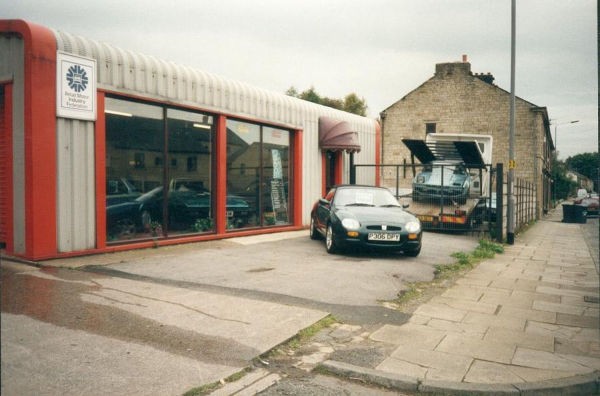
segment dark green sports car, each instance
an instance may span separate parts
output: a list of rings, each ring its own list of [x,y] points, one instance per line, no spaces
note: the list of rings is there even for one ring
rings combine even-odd
[[[311,213],[310,235],[312,239],[319,239],[325,236],[326,248],[329,253],[334,253],[343,248],[353,247],[387,251],[402,251],[406,256],[416,257],[421,251],[422,230],[419,220],[411,214],[405,211],[388,189],[379,187],[350,185],[339,185],[332,188],[325,197],[316,202]]]

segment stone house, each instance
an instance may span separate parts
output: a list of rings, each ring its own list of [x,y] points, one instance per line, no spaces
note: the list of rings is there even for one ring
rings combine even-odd
[[[577,189],[581,189],[585,188],[589,192],[594,191],[593,181],[587,177],[569,168],[566,173],[566,177],[577,184]],[[576,193],[576,191],[573,192]]]
[[[428,133],[459,133],[492,135],[493,141],[492,164],[503,163],[505,171],[508,171],[510,123],[510,93],[494,84],[494,77],[490,74],[472,74],[470,65],[463,56],[463,62],[444,63],[436,64],[435,75],[420,86],[380,113],[382,125],[382,165],[410,163],[411,159],[410,152],[400,140],[404,138],[425,140]],[[515,101],[515,153],[516,167],[515,176],[534,184],[537,196],[536,213],[537,218],[551,206],[551,154],[554,148],[549,126],[549,119],[546,107],[541,107],[517,97]],[[384,167],[382,182],[386,186],[394,186],[396,182],[396,174]]]

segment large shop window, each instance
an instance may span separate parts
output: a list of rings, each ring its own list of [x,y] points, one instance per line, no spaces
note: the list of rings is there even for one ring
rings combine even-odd
[[[105,107],[106,127],[106,196],[107,242],[161,237],[210,231],[214,230],[212,194],[213,187],[213,161],[212,157],[214,136],[213,117],[210,115],[106,97]]]
[[[229,119],[227,125],[227,228],[232,229],[256,227],[265,227],[290,224],[290,218],[289,185],[290,131]]]

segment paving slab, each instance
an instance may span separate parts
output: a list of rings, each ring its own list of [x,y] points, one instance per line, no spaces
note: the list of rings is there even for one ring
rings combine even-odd
[[[491,327],[498,327],[517,330],[522,331],[524,328],[526,322],[526,318],[518,317],[503,316],[493,315],[484,314],[476,312],[469,312],[462,321],[462,323],[483,325]]]
[[[556,321],[557,324],[562,324],[570,326],[592,328],[599,329],[599,321],[598,317],[590,316],[581,316],[565,314],[558,313]]]
[[[548,352],[518,347],[511,362],[513,365],[550,370],[562,371],[579,374],[587,374],[591,373],[595,370],[586,366],[567,358]]]
[[[433,350],[446,335],[447,334],[443,331],[436,330],[427,326],[412,324],[414,323],[409,323],[402,326],[386,325],[381,328],[370,335],[370,340],[378,341],[390,344],[403,345],[410,345],[424,349]]]
[[[554,336],[528,333],[509,329],[495,327],[491,327],[485,335],[484,340],[489,341],[501,342],[509,344],[513,344],[518,346],[523,347],[551,352],[554,352]]]
[[[491,341],[479,340],[459,334],[452,333],[447,335],[434,350],[456,355],[463,356],[501,363],[510,363],[514,354],[516,346],[504,343]]]
[[[422,367],[431,368],[448,372],[453,372],[460,376],[460,380],[465,375],[474,359],[470,357],[459,356],[438,351],[434,351],[421,349],[410,346],[401,346],[392,353],[391,357],[411,363],[416,364]]]
[[[533,309],[526,309],[514,307],[507,306],[503,306],[500,310],[498,314],[501,317],[517,318],[521,318],[529,320],[533,320],[539,322],[552,323],[556,323],[557,319],[557,315],[555,312],[541,311]]]
[[[453,308],[447,305],[443,304],[431,303],[431,302],[420,306],[414,313],[418,315],[427,316],[435,318],[459,322],[464,318],[468,311],[460,309]]]

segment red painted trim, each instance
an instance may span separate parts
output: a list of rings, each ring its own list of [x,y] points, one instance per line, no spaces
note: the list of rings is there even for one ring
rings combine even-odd
[[[327,194],[326,187],[326,165],[327,167],[326,160],[326,153],[323,151],[321,151],[322,171],[322,191],[321,196],[323,197]]]
[[[101,249],[106,248],[106,142],[105,138],[106,134],[105,103],[105,96],[103,92],[98,92],[97,97],[97,120],[95,124],[95,176],[96,198],[96,248]]]
[[[375,120],[373,120],[375,124],[375,130],[376,132],[375,137],[376,141],[375,154],[375,162],[376,166],[375,185],[379,187],[381,183],[380,176],[380,169],[379,165],[381,164],[381,127],[379,123]]]
[[[56,183],[56,56],[57,47],[54,35],[48,28],[20,20],[0,20],[0,32],[17,33],[23,37],[25,49],[24,76],[24,122],[25,210],[25,258],[32,259],[57,254]]]
[[[343,183],[343,151],[338,151],[336,152],[335,153],[335,166],[334,185],[344,184]]]
[[[302,226],[303,210],[302,192],[303,174],[303,130],[296,130],[293,134],[293,200],[292,205],[293,215],[293,224],[296,226]]]
[[[14,253],[14,217],[13,194],[13,146],[12,142],[13,136],[13,87],[12,83],[4,84],[4,93],[5,97],[4,108],[4,123],[5,131],[0,131],[0,133],[5,133],[5,147],[0,149],[6,150],[5,154],[6,162],[6,211],[6,251],[9,255]]]
[[[216,170],[216,199],[215,206],[216,230],[217,234],[223,234],[227,232],[226,225],[226,207],[227,183],[227,129],[226,127],[227,117],[223,115],[219,115],[217,125],[216,150]]]

